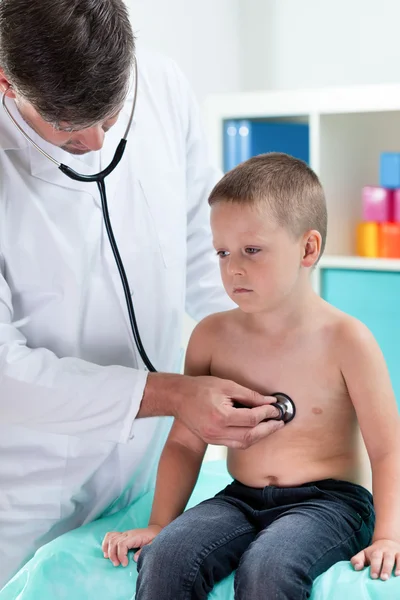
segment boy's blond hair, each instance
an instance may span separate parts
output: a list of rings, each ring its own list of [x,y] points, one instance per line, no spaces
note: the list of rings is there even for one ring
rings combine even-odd
[[[325,196],[322,186],[316,174],[305,162],[283,153],[269,153],[254,157],[241,164],[226,174],[214,188],[209,197],[210,206],[220,201],[229,201],[240,204],[257,205],[266,204],[269,211],[279,225],[286,228],[297,238],[312,229],[317,230],[322,237],[320,256],[322,255],[326,244],[327,228],[327,212]]]

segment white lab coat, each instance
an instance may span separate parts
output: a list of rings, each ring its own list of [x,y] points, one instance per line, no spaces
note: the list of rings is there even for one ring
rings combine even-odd
[[[147,375],[134,347],[121,284],[105,232],[96,184],[72,182],[30,145],[0,111],[0,587],[38,547],[62,533],[96,518],[133,482],[113,510],[119,509],[152,485],[159,454],[171,420],[158,418],[135,420]],[[173,62],[148,52],[138,53],[139,91],[136,112],[124,159],[107,181],[110,216],[128,276],[143,344],[153,364],[161,371],[175,371],[179,363],[182,323],[185,309],[196,319],[231,306],[222,290],[209,230],[207,196],[220,174],[209,165],[197,109],[187,83]],[[52,155],[80,172],[108,165],[127,125],[132,98],[127,103],[116,125],[107,134],[103,150],[84,158],[74,157],[40,139],[25,123],[25,130]]]

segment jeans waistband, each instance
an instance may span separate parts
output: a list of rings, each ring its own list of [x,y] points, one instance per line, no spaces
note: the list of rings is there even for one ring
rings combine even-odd
[[[265,487],[278,490],[291,490],[316,487],[322,491],[354,495],[366,501],[372,502],[372,494],[364,487],[355,483],[343,480],[329,478],[322,480],[312,481],[295,486],[284,487],[273,485]],[[237,480],[234,480],[234,483],[245,488],[249,487]],[[258,488],[260,491],[266,488]],[[255,489],[254,487],[249,489]]]

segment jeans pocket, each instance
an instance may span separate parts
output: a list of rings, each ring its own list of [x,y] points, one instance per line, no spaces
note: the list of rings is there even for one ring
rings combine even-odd
[[[370,528],[370,520],[374,521],[374,513],[370,503],[363,500],[352,495],[347,495],[341,492],[328,491],[317,486],[314,486],[315,490],[319,492],[319,498],[333,504],[332,509],[334,511],[348,522],[356,534],[362,529],[363,525]]]

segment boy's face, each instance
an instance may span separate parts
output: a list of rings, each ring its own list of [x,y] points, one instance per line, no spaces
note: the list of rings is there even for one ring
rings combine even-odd
[[[220,201],[211,207],[211,224],[214,246],[219,256],[222,279],[225,289],[232,300],[246,313],[254,313],[272,310],[280,305],[294,289],[298,280],[304,254],[304,238],[296,240],[290,232],[277,224],[265,208],[245,206],[225,201]]]

